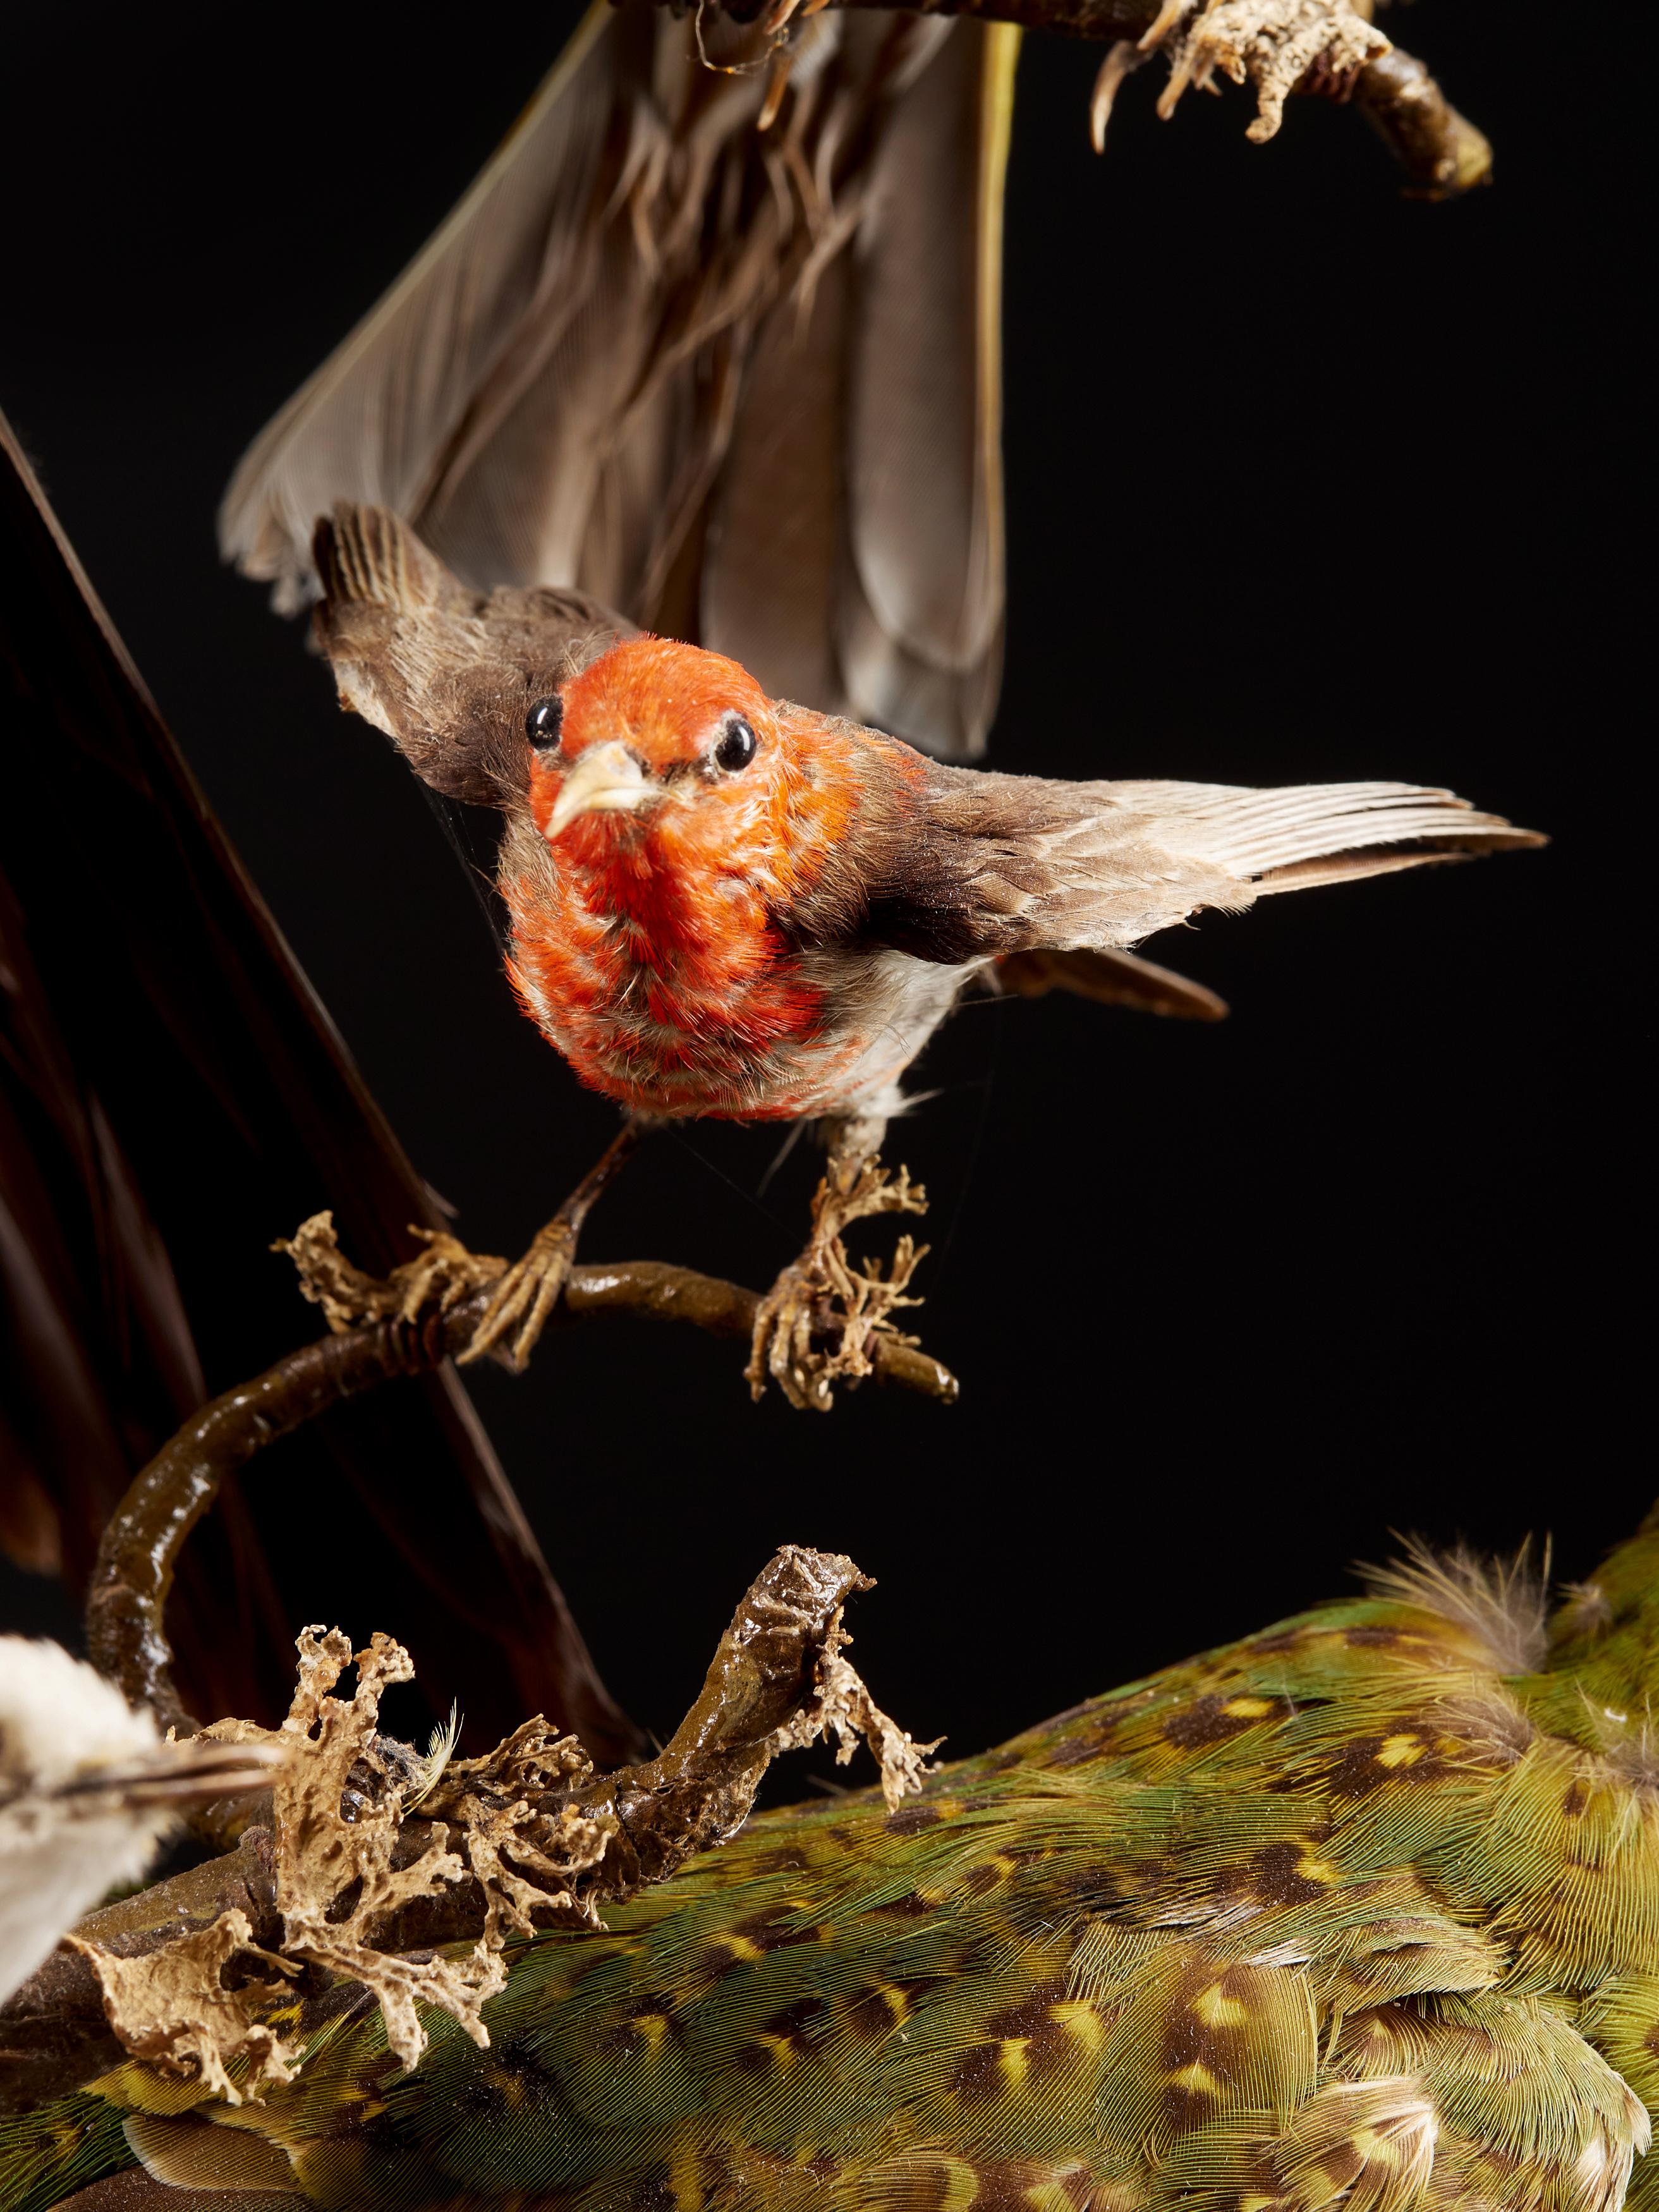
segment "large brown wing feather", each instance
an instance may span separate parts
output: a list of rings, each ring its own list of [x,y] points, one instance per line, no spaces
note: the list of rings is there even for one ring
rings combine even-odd
[[[645,0],[599,1],[513,135],[416,263],[255,442],[237,471],[221,514],[224,549],[292,608],[313,594],[312,527],[341,500],[397,513],[470,587],[570,586],[641,625],[732,653],[768,686],[960,755],[981,748],[999,686],[1003,599],[997,359],[1002,173],[1017,32],[860,10],[817,13],[794,28],[790,89],[771,128],[756,129],[768,82],[762,33],[675,17]],[[698,38],[738,42],[717,58],[748,73],[726,75],[698,65]]]
[[[981,751],[1000,690],[1004,614],[999,326],[1002,193],[1018,33],[1008,27],[933,22],[906,32],[897,83],[851,189],[861,197],[852,246],[809,284],[810,311],[769,315],[750,363],[704,561],[704,641],[749,664],[770,690],[907,735],[949,757]],[[780,623],[804,647],[786,657],[774,639]]]
[[[378,1272],[410,1253],[405,1224],[441,1218],[212,815],[0,418],[0,690],[7,697],[6,799],[0,826],[0,1543],[79,1591],[104,1522],[133,1474],[204,1397],[257,1373],[309,1333],[307,1313],[270,1239],[329,1205],[354,1255]],[[396,1623],[482,1733],[508,1728],[526,1709],[558,1713],[603,1753],[626,1753],[632,1730],[603,1690],[523,1513],[452,1370],[342,1407],[283,1444],[281,1474],[224,1498],[184,1559],[169,1614],[185,1699],[198,1713],[280,1717],[292,1692],[292,1634],[313,1602],[319,1528],[347,1559],[361,1621]]]

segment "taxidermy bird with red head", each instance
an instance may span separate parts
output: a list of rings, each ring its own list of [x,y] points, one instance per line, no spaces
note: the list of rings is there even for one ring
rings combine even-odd
[[[642,636],[594,600],[557,588],[471,592],[392,514],[343,503],[316,532],[314,558],[324,593],[315,627],[345,702],[389,734],[428,785],[504,815],[496,878],[512,928],[507,969],[522,1005],[584,1081],[639,1115],[830,1121],[831,1156],[806,1253],[762,1301],[748,1375],[758,1395],[769,1374],[794,1405],[827,1409],[834,1376],[869,1371],[814,1347],[836,1322],[830,1248],[846,1221],[873,1210],[920,1210],[905,1177],[889,1189],[872,1165],[906,1071],[970,981],[1039,992],[1055,982],[1166,1012],[1215,1016],[1220,1002],[1129,949],[1206,907],[1240,911],[1261,896],[1540,840],[1445,792],[1388,781],[1252,788],[1148,780],[1068,782],[945,765],[886,734],[771,696],[738,662],[690,645]],[[574,1228],[554,1222],[501,1283],[468,1356],[510,1342],[515,1364],[534,1343],[570,1264]]]
[[[1529,839],[1443,793],[1370,783],[1265,793],[1185,784],[1060,783],[937,765],[977,758],[996,712],[1006,585],[1000,455],[1002,196],[1018,32],[1010,25],[879,9],[795,9],[694,21],[636,0],[593,8],[497,157],[376,307],[274,418],[243,458],[220,518],[225,550],[288,611],[319,598],[319,631],[344,698],[390,732],[429,784],[499,807],[507,822],[498,871],[520,1002],[589,1085],[653,1116],[826,1117],[833,1125],[808,1254],[763,1303],[750,1370],[801,1406],[830,1403],[815,1345],[850,1316],[833,1261],[842,1227],[864,1212],[920,1209],[921,1194],[872,1164],[902,1077],[969,981],[1027,996],[1060,988],[1164,1014],[1216,1019],[1221,1003],[1128,949],[1201,907]],[[467,1353],[523,1360],[558,1294],[574,1238],[574,1216],[551,1222],[501,1282]],[[1095,121],[1133,61],[1163,46],[1176,84],[1210,71],[1218,26],[1191,0],[1163,7],[1134,49],[1108,56]],[[1297,76],[1316,58],[1342,77],[1387,46],[1344,6],[1321,10]],[[1305,11],[1284,0],[1254,19],[1249,43],[1270,76],[1311,35]],[[842,1328],[843,1374],[869,1371]]]
[[[346,702],[388,732],[427,781],[454,798],[498,806],[507,820],[497,880],[511,920],[510,974],[523,1006],[586,1083],[643,1114],[776,1121],[818,1115],[878,1124],[900,1103],[899,1080],[968,982],[1005,964],[1085,957],[1104,979],[1136,976],[1129,948],[1206,907],[1240,911],[1265,896],[1539,840],[1444,792],[1383,781],[1270,789],[1152,781],[1068,782],[947,766],[883,733],[770,696],[737,662],[689,645],[639,636],[596,604],[564,591],[470,592],[392,516],[343,506],[318,531],[319,634]],[[1141,971],[1146,999],[1195,992],[1158,970]]]

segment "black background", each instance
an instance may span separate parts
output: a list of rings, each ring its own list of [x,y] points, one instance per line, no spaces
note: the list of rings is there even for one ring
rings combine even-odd
[[[1060,774],[1166,775],[1250,782],[1383,775],[1446,783],[1554,836],[1549,852],[1285,900],[1152,945],[1233,1002],[1218,1030],[1156,1023],[1060,1001],[969,1006],[920,1071],[939,1091],[891,1145],[933,1193],[925,1340],[963,1380],[955,1411],[866,1389],[822,1420],[749,1404],[732,1346],[626,1324],[557,1335],[523,1382],[484,1373],[476,1395],[613,1689],[650,1726],[672,1727],[738,1590],[778,1540],[846,1548],[882,1582],[854,1622],[872,1686],[909,1726],[969,1749],[1081,1696],[1333,1593],[1400,1528],[1496,1545],[1553,1528],[1561,1571],[1582,1575],[1644,1503],[1632,1093],[1649,1006],[1630,904],[1641,870],[1620,521],[1632,433],[1619,382],[1631,343],[1621,85],[1521,27],[1503,0],[1437,0],[1389,20],[1497,143],[1498,184],[1459,205],[1413,204],[1357,114],[1299,102],[1269,148],[1246,144],[1247,100],[1192,98],[1161,126],[1150,71],[1126,90],[1104,162],[1085,141],[1094,49],[1030,37],[1022,61],[1009,191],[1006,398],[1012,604],[998,764]],[[516,1251],[615,1126],[513,1009],[479,907],[413,779],[368,727],[339,717],[325,671],[215,556],[213,508],[240,447],[416,251],[512,120],[575,17],[570,8],[492,8],[422,35],[404,14],[343,0],[255,42],[240,12],[100,7],[35,10],[11,23],[0,129],[6,256],[0,397],[162,709],[411,1153],[480,1249]],[[804,1146],[757,1200],[776,1134],[706,1127],[655,1140],[590,1225],[586,1256],[665,1256],[762,1285],[799,1245],[813,1164]],[[280,1448],[248,1479],[280,1482]]]

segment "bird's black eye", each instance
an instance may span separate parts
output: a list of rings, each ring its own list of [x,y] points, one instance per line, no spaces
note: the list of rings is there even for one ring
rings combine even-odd
[[[526,721],[526,732],[532,745],[539,750],[547,750],[556,746],[560,740],[563,708],[562,697],[555,695],[538,701],[529,708]]]
[[[728,722],[713,752],[714,762],[724,771],[735,772],[744,769],[755,757],[758,743],[755,732],[746,720],[734,715]]]

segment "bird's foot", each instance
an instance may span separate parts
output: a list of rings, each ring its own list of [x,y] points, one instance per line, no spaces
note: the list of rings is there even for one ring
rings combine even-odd
[[[522,1372],[567,1282],[575,1256],[578,1229],[561,1212],[539,1230],[524,1255],[501,1274],[469,1345],[459,1356],[458,1364],[465,1364],[492,1353],[513,1372]]]
[[[303,1223],[295,1236],[275,1245],[295,1260],[304,1296],[323,1307],[331,1331],[336,1334],[389,1320],[412,1324],[433,1315],[442,1316],[480,1290],[492,1292],[482,1317],[458,1360],[464,1364],[491,1352],[514,1372],[521,1372],[568,1278],[576,1248],[577,1227],[562,1212],[538,1231],[524,1255],[511,1267],[500,1256],[475,1254],[448,1233],[413,1228],[425,1249],[380,1279],[355,1267],[340,1251],[331,1214],[324,1212]]]
[[[922,1303],[906,1293],[915,1267],[928,1249],[902,1234],[886,1275],[878,1259],[854,1265],[842,1243],[844,1231],[856,1220],[884,1212],[925,1212],[926,1194],[902,1167],[894,1177],[869,1155],[859,1158],[832,1157],[814,1197],[812,1233],[800,1258],[784,1269],[757,1310],[746,1376],[757,1401],[764,1395],[769,1375],[797,1409],[830,1411],[836,1382],[854,1382],[872,1372],[874,1342],[884,1334],[910,1343],[891,1319],[895,1310]]]
[[[478,1291],[490,1291],[483,1312],[459,1360],[464,1364],[490,1353],[515,1373],[523,1369],[569,1277],[580,1228],[593,1203],[636,1147],[647,1123],[637,1116],[624,1125],[595,1165],[512,1267],[500,1257],[474,1254],[447,1232],[410,1229],[425,1248],[415,1259],[394,1268],[386,1279],[375,1278],[352,1265],[340,1251],[331,1212],[319,1212],[273,1247],[294,1259],[304,1296],[323,1307],[331,1330],[336,1334],[388,1320],[410,1323],[434,1315],[443,1316]]]
[[[464,1298],[503,1275],[507,1263],[499,1257],[475,1254],[447,1232],[411,1227],[410,1231],[425,1247],[416,1258],[392,1269],[387,1278],[376,1278],[354,1266],[340,1250],[331,1211],[323,1211],[303,1222],[292,1238],[277,1240],[271,1249],[286,1253],[297,1267],[302,1295],[322,1308],[331,1332],[336,1334],[389,1320],[412,1323],[429,1313],[445,1314]]]
[[[457,1359],[462,1365],[489,1354],[514,1373],[522,1372],[561,1296],[574,1265],[579,1235],[591,1207],[632,1154],[649,1125],[647,1117],[633,1116],[624,1124],[593,1167],[534,1238],[523,1256],[509,1268],[495,1262],[499,1277],[471,1341]]]

